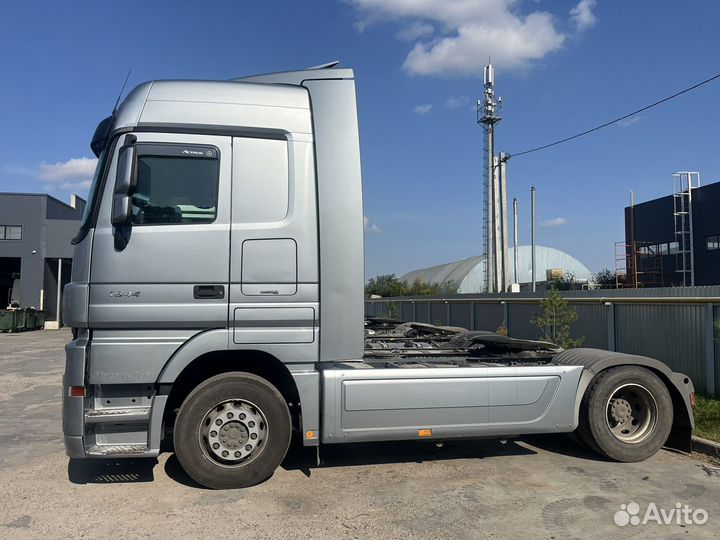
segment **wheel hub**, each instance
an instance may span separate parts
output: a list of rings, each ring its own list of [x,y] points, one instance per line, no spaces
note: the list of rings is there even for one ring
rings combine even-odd
[[[227,400],[220,403],[208,411],[204,417],[199,429],[199,437],[201,446],[206,456],[222,466],[237,466],[256,456],[267,437],[267,423],[263,412],[252,403],[242,400]]]
[[[658,408],[654,397],[648,389],[638,383],[627,383],[615,389],[608,400],[606,408],[606,424],[613,436],[621,442],[633,444],[641,442],[651,435],[657,423],[658,415]]]
[[[627,400],[620,398],[613,400],[611,408],[611,414],[613,418],[616,422],[623,423],[627,421],[632,415],[632,408],[630,404]]]
[[[238,448],[249,439],[249,434],[247,428],[239,422],[229,422],[220,429],[219,436],[219,441],[222,446],[233,448]]]

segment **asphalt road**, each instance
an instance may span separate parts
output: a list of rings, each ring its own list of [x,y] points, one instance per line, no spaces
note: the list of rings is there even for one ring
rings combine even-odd
[[[699,455],[689,456],[663,451],[644,463],[618,464],[599,459],[566,436],[526,438],[503,445],[496,441],[446,443],[441,449],[429,443],[391,443],[332,446],[322,450],[323,464],[315,467],[313,456],[295,448],[270,481],[246,490],[212,491],[197,486],[182,472],[173,456],[165,453],[157,460],[69,461],[64,454],[61,435],[60,402],[65,343],[70,333],[50,331],[0,335],[0,538],[190,538],[195,537],[234,538],[476,538],[499,537],[530,538],[624,538],[669,537],[718,538],[720,534],[720,476],[716,476],[718,465]],[[615,524],[614,515],[630,502],[637,502],[641,519],[652,502],[667,513],[678,503],[707,512],[707,523],[685,525],[648,523],[621,527]]]

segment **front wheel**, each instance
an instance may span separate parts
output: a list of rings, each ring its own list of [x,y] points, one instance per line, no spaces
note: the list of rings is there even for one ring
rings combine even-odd
[[[174,437],[175,453],[184,470],[197,482],[207,487],[221,489],[249,487],[269,478],[285,457],[291,437],[291,418],[286,402],[277,389],[264,379],[249,373],[234,372],[217,375],[203,382],[189,394],[181,406],[175,424]]]
[[[665,443],[672,429],[673,415],[672,399],[664,382],[653,372],[645,368],[637,366],[624,366],[605,370],[595,377],[586,391],[580,406],[580,424],[578,428],[578,436],[592,449],[612,459],[623,462],[635,462],[644,460],[655,454]]]

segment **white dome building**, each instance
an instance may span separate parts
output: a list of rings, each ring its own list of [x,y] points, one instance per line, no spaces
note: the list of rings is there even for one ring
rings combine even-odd
[[[458,293],[473,293],[484,292],[486,285],[485,255],[466,258],[462,260],[413,271],[404,275],[400,278],[409,283],[413,283],[418,280],[428,283],[439,284],[447,284],[452,283],[458,286]],[[554,248],[542,246],[536,246],[536,282],[545,282],[548,270],[560,270],[564,273],[572,273],[577,281],[590,281],[593,275],[588,268],[578,260],[567,253]],[[519,246],[519,272],[518,279],[520,284],[531,283],[531,246]],[[512,247],[509,251],[509,273],[511,283],[514,278],[514,252]]]

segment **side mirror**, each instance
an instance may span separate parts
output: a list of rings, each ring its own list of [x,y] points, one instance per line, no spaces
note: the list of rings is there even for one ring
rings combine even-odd
[[[135,145],[128,145],[122,147],[119,154],[115,185],[113,197],[112,214],[111,222],[113,226],[121,226],[130,225],[132,218],[132,212],[131,197],[136,188],[137,182],[136,161],[137,153],[137,149]]]

